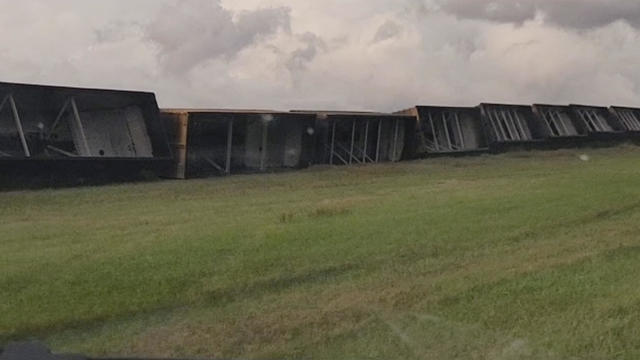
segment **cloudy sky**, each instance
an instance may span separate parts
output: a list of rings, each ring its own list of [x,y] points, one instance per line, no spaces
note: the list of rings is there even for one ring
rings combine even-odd
[[[300,109],[342,109],[392,111],[419,104],[475,105],[481,102],[618,104],[640,106],[640,0],[225,0],[1,0],[0,25],[0,79],[6,81],[149,90],[156,92],[161,107],[202,107]]]

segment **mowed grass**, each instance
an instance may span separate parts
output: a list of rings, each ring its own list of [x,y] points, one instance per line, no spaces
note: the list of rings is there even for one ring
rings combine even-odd
[[[59,190],[0,193],[0,343],[39,338],[60,352],[83,352],[98,356],[332,359],[640,359],[640,148],[624,146],[610,149],[520,153],[455,159],[439,159],[356,168],[317,168],[294,173]]]

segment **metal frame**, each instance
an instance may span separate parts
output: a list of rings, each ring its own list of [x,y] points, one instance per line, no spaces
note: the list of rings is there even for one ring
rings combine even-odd
[[[615,113],[620,120],[621,124],[626,127],[628,131],[640,132],[640,113],[637,109],[627,108],[614,108]]]
[[[173,158],[165,127],[160,115],[155,95],[150,92],[58,86],[4,82],[0,81],[0,104],[4,102],[2,109],[2,142],[0,158],[0,179],[5,187],[18,189],[48,187],[60,187],[118,182],[129,180],[138,180],[161,175],[172,166]],[[137,137],[145,136],[144,153],[140,143],[136,141],[138,153],[134,154],[126,149],[128,142],[127,127],[130,123],[130,131]],[[99,146],[107,142],[113,140],[113,145],[123,150],[98,156]],[[52,137],[48,138],[49,132],[61,109],[73,96],[75,104],[66,104],[65,114],[61,115]],[[83,141],[77,123],[82,124],[82,129],[93,156],[87,156],[87,144]],[[24,141],[19,136],[20,131],[14,126],[14,121],[21,124]],[[127,120],[122,116],[126,113],[131,114]],[[73,132],[73,138],[68,132],[71,125]],[[122,119],[110,124],[112,118]]]
[[[551,108],[541,110],[541,114],[552,136],[558,137],[563,136],[571,136],[577,134],[572,134],[566,125],[563,120],[559,110]]]
[[[299,114],[267,110],[197,109],[165,109],[163,113],[167,121],[176,122],[179,116],[186,118],[188,145],[184,159],[178,159],[178,167],[184,166],[184,175],[177,178],[183,178],[220,176],[226,176],[238,173],[257,173],[307,167],[314,161],[315,129],[317,118],[315,114]],[[294,159],[288,151],[292,149],[297,151]],[[287,137],[282,131],[292,136],[296,136],[295,140]],[[313,130],[305,132],[307,126]]]
[[[380,162],[383,128],[385,120],[384,118],[373,119],[369,118],[365,120],[354,118],[350,119],[350,139],[348,143],[341,143],[338,139],[337,135],[340,130],[337,118],[331,120],[328,150],[329,152],[329,165],[335,165],[337,160],[345,165],[376,163]],[[390,154],[390,160],[394,162],[398,152],[398,146],[401,120],[396,118],[392,128],[394,132],[393,137],[392,154]],[[377,124],[377,133],[375,143],[375,159],[368,155],[371,149],[369,144],[371,137],[370,135],[372,123]]]
[[[50,129],[49,133],[46,138],[47,138],[48,142],[51,138],[55,129],[56,129],[60,122],[63,116],[67,111],[69,107],[71,107],[73,122],[74,120],[75,124],[70,124],[76,126],[78,130],[81,142],[81,147],[75,149],[79,156],[87,157],[91,157],[91,151],[85,134],[84,129],[79,113],[76,102],[74,97],[70,97],[63,105]],[[60,152],[64,154],[68,152]]]
[[[489,124],[493,134],[497,142],[528,142],[535,141],[533,130],[530,126],[525,115],[521,113],[519,105],[483,104],[481,106],[486,120]]]
[[[262,123],[262,146],[261,150],[260,167],[260,171],[264,171],[266,170],[266,166],[268,153],[268,134],[269,122],[263,120]]]
[[[226,158],[225,171],[226,175],[230,175],[231,173],[232,150],[233,144],[233,138],[234,122],[233,118],[228,121],[227,144],[226,154]]]
[[[0,104],[0,114],[7,103],[9,103],[16,128],[17,128],[18,133],[23,150],[24,154],[27,158],[31,157],[31,153],[27,143],[21,120],[19,115],[15,101],[12,94],[9,94],[5,96]],[[9,155],[3,152],[1,153],[7,156]]]
[[[395,127],[393,145],[393,157],[391,160],[392,162],[396,162],[398,160],[394,160],[396,157],[397,153],[397,149],[399,134],[399,119],[396,119],[395,122]]]
[[[537,104],[533,104],[533,110],[538,120],[545,127],[548,138],[574,138],[587,136],[586,129],[576,121],[576,118],[571,111],[570,107],[561,105]]]
[[[408,115],[416,117],[416,123],[415,134],[413,138],[414,143],[409,145],[413,148],[414,156],[420,157],[450,155],[456,156],[467,153],[472,154],[485,152],[490,149],[489,141],[490,127],[490,122],[485,121],[480,107],[449,106],[418,105],[411,108],[399,111],[398,114]]]
[[[378,124],[378,129],[376,145],[376,154],[375,163],[378,163],[380,160],[380,153],[382,134],[382,119],[379,119]]]
[[[462,128],[460,117],[460,110],[453,109],[451,110],[440,110],[441,115],[437,120],[439,120],[443,131],[446,144],[442,144],[439,138],[439,133],[437,130],[435,116],[436,111],[432,109],[427,110],[427,115],[432,134],[432,145],[429,150],[436,152],[457,152],[466,150],[465,137]],[[455,131],[452,134],[451,130]]]
[[[608,124],[607,120],[600,115],[596,109],[580,108],[575,110],[576,112],[586,125],[590,132],[597,132],[601,133],[606,132],[614,132],[614,129]]]
[[[352,165],[354,160],[360,164],[365,163],[366,161],[366,157],[362,160],[354,156],[354,152],[357,148],[355,143],[357,131],[357,119],[351,119],[351,135],[349,144],[344,144],[337,141],[338,123],[337,119],[333,119],[331,129],[331,142],[329,150],[330,152],[330,165],[334,165],[336,157],[345,165]],[[340,149],[347,155],[348,159],[346,159],[336,151],[336,148]]]
[[[207,156],[203,156],[204,160],[208,163],[219,172],[224,175],[231,175],[232,167],[233,136],[234,132],[234,128],[235,120],[230,118],[227,122],[227,130],[226,139],[225,156],[224,165],[219,164],[211,158]],[[263,151],[261,162],[261,170],[264,168],[265,160],[264,156],[265,152]],[[263,136],[263,149],[265,148],[264,135]]]

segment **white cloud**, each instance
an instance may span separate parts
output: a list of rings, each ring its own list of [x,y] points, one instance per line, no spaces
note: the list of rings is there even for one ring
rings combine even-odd
[[[0,32],[0,76],[2,80],[120,88],[136,88],[156,91],[163,107],[212,107],[325,108],[395,110],[417,104],[477,105],[480,101],[618,104],[640,106],[640,73],[635,69],[640,60],[640,33],[637,27],[638,9],[634,2],[594,0],[473,1],[453,0],[233,0],[153,0],[90,2],[83,0],[33,0],[20,2],[1,0],[0,24],[11,31]]]
[[[288,8],[282,7],[243,11],[235,14],[221,6],[218,0],[190,0],[170,3],[163,7],[146,28],[148,38],[159,47],[159,53],[162,64],[171,72],[187,72],[204,61],[215,59],[222,56],[231,61],[243,49],[275,33],[279,30],[290,30]]]

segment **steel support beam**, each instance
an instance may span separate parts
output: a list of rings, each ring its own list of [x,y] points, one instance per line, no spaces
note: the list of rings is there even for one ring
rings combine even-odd
[[[498,118],[499,124],[501,124],[501,130],[502,128],[504,134],[504,138],[506,141],[513,140],[513,137],[510,129],[504,118],[503,113],[503,111],[496,110],[496,114]]]
[[[564,119],[559,111],[556,111],[555,114],[556,117],[558,122],[560,123],[560,127],[564,133],[564,136],[567,136],[572,135],[568,127],[565,123]]]
[[[621,111],[619,112],[621,120],[626,127],[631,130],[636,130],[635,126],[634,125],[634,118],[633,114],[627,111]]]
[[[15,125],[18,133],[25,157],[31,157],[30,149],[29,149],[23,129],[22,123],[18,112],[16,104],[12,95],[7,95],[5,97],[0,105],[0,113],[7,102],[8,102],[11,109],[14,120]]]
[[[394,138],[393,153],[393,157],[391,160],[394,162],[398,162],[395,159],[397,155],[397,149],[399,134],[399,124],[400,120],[396,118],[395,123],[395,131]]]
[[[466,149],[466,146],[464,137],[464,133],[463,133],[461,124],[458,112],[453,112],[454,115],[460,140],[460,149],[458,150],[462,150]]]
[[[519,141],[523,140],[523,134],[520,133],[519,125],[515,118],[514,119],[513,114],[511,110],[505,110],[504,114],[507,121],[510,125],[512,130],[512,132],[516,139]]]
[[[524,128],[520,118],[517,112],[508,110],[507,109],[506,113],[514,127],[515,133],[517,134],[518,140],[529,140],[528,136]]]
[[[353,153],[354,151],[355,142],[356,128],[356,120],[352,120],[352,129],[351,142],[349,154],[349,164],[352,164],[352,161],[354,157]]]
[[[592,131],[597,132],[603,132],[606,130],[605,129],[602,125],[597,115],[590,110],[586,109],[584,109],[579,111],[582,117],[587,123],[592,130]]]
[[[509,139],[507,135],[504,126],[507,124],[505,124],[501,121],[500,116],[497,109],[495,109],[493,113],[495,120],[497,126],[500,131],[500,133],[502,137],[502,141],[508,141]]]
[[[553,119],[551,111],[544,111],[544,109],[541,113],[549,130],[553,137],[554,136],[558,136],[557,126],[555,126]],[[554,126],[557,129],[555,130],[554,131]]]
[[[375,162],[378,163],[380,162],[380,152],[382,133],[382,119],[379,119],[378,122],[378,133],[376,151],[376,157]]]
[[[623,113],[627,116],[627,120],[629,124],[629,128],[636,131],[640,130],[640,120],[637,115],[637,114],[632,111],[627,111]]]
[[[448,113],[444,112],[442,114],[442,126],[444,127],[446,140],[447,140],[448,148],[449,151],[452,151],[453,149],[452,143],[448,126],[447,121],[447,114]]]
[[[337,143],[336,146],[347,154],[349,154],[350,151],[351,150],[346,147],[342,145],[339,143]],[[355,154],[349,156],[350,158],[350,163],[354,162],[353,161],[354,159],[357,163],[361,164],[362,162]],[[356,150],[362,150],[355,146],[354,144],[354,153],[355,151]]]
[[[214,160],[207,156],[203,156],[203,157],[207,163],[208,163],[217,170],[221,173],[225,173],[225,169],[220,165],[215,162]]]
[[[47,149],[65,156],[72,157],[77,157],[77,155],[66,151],[58,148],[51,145],[47,145]]]
[[[83,148],[84,146],[83,153],[80,155],[90,157],[91,155],[91,151],[86,137],[77,106],[74,98],[72,96],[70,103],[72,110],[76,126],[77,126],[82,143]]]
[[[595,131],[595,128],[591,122],[591,119],[588,118],[583,110],[578,110],[578,114],[584,123],[587,124],[587,129],[588,127],[589,131]]]
[[[628,111],[627,114],[629,118],[629,121],[631,125],[630,128],[634,130],[640,130],[640,120],[636,113],[635,113],[632,111]]]
[[[231,165],[233,145],[233,131],[234,121],[235,120],[231,119],[228,121],[227,138],[226,156],[225,169],[225,173],[228,175],[232,174],[231,173]]]
[[[80,149],[76,149],[76,150],[80,156],[91,156],[90,149],[85,135],[84,130],[79,114],[75,100],[72,96],[64,104],[57,116],[50,129],[49,133],[45,139],[50,140],[53,133],[56,128],[69,107],[71,107],[73,120],[77,128],[80,139],[81,140]]]
[[[364,146],[363,153],[363,162],[365,163],[367,162],[368,154],[368,140],[369,130],[370,120],[367,120],[365,126]]]
[[[268,151],[268,131],[269,123],[265,121],[263,121],[262,136],[262,148],[260,164],[260,168],[261,172],[266,170],[266,166]]]
[[[334,163],[335,146],[336,134],[336,127],[337,125],[335,120],[333,120],[332,129],[331,143],[330,150],[330,165],[333,165]]]
[[[67,99],[59,112],[50,129],[49,133],[45,139],[50,140],[53,134],[53,132],[57,127],[64,114],[65,113],[70,102],[70,99]]]
[[[336,153],[335,154],[335,155],[338,159],[344,163],[344,165],[349,165],[349,162],[343,158],[343,157]]]
[[[431,111],[428,111],[428,116],[430,123],[430,124],[432,131],[434,143],[437,152],[441,151],[440,150],[439,142],[438,140],[436,131]]]
[[[511,140],[520,140],[519,136],[517,133],[517,131],[514,126],[513,121],[510,122],[507,116],[508,110],[501,110],[500,114],[507,128]]]
[[[494,120],[491,115],[491,112],[488,110],[486,110],[487,117],[489,118],[489,122],[491,125],[493,129],[495,134],[498,141],[500,141],[501,132],[498,130],[498,124]]]

